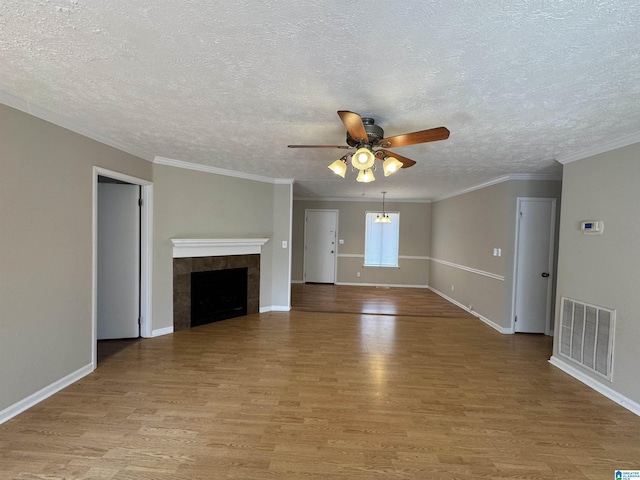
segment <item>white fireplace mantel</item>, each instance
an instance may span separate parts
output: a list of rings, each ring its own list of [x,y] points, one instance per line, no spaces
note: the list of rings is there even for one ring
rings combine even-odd
[[[253,254],[261,254],[261,248],[269,239],[265,238],[205,239],[183,239],[173,238],[171,241],[173,245],[173,258],[182,258],[212,256],[240,255]]]

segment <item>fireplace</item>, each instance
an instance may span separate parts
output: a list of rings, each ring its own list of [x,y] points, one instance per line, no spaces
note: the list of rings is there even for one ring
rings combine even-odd
[[[173,247],[173,309],[174,331],[184,330],[195,326],[243,315],[259,313],[260,307],[260,261],[261,247],[269,240],[265,238],[247,238],[243,239],[172,239]],[[240,293],[230,293],[228,286],[232,280],[247,283],[240,285]],[[204,314],[198,311],[201,304],[207,309],[211,308],[209,312]],[[211,297],[198,300],[203,291]],[[231,279],[222,280],[218,277],[231,275]],[[195,292],[196,298],[191,300]],[[201,279],[204,285],[199,285]]]
[[[193,278],[205,277],[209,274],[214,277],[218,274],[223,275],[227,270],[241,271],[245,272],[246,287],[244,291],[246,306],[244,314],[259,313],[260,279],[260,255],[231,255],[229,256],[219,256],[188,258],[174,258],[173,262],[174,298],[174,331],[186,329],[209,322],[194,319],[194,314],[199,317],[200,313],[192,311],[194,287]],[[218,305],[213,308],[221,307],[218,301]],[[197,297],[201,292],[195,292]],[[211,304],[211,299],[206,301]],[[195,287],[201,290],[203,287]],[[221,318],[212,321],[223,320]]]
[[[247,301],[248,267],[198,272],[191,272],[191,321],[190,326],[194,327],[222,320],[243,316],[247,314]]]

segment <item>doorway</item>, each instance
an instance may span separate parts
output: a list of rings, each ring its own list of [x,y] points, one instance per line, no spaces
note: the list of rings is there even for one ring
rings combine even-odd
[[[113,339],[151,337],[151,224],[152,184],[148,181],[94,166],[93,225],[93,302],[92,357],[94,369],[98,361],[97,339]]]
[[[338,210],[327,210],[305,209],[304,261],[303,274],[304,282],[315,283],[336,283],[336,265],[337,255],[336,251],[338,216]]]
[[[556,198],[538,198],[518,197],[517,202],[516,241],[514,275],[515,282],[514,289],[514,305],[513,328],[516,333],[541,333],[549,335],[551,331],[551,317],[553,285]]]
[[[97,288],[97,341],[139,337],[140,297],[140,232],[141,186],[103,176],[98,176],[98,186],[97,269],[98,273]]]

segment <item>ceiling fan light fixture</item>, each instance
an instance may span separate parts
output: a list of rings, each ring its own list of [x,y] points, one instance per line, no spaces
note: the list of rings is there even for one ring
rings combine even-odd
[[[346,170],[345,166],[350,162],[354,172],[358,169],[357,181],[365,183],[375,180],[372,170],[376,169],[375,162],[376,158],[383,162],[383,174],[388,176],[396,172],[401,168],[407,168],[415,165],[415,161],[383,149],[385,149],[438,141],[448,139],[451,132],[445,127],[437,127],[389,137],[385,137],[383,129],[377,125],[372,117],[363,117],[357,113],[341,109],[337,112],[346,130],[346,140],[347,146],[341,145],[288,145],[289,148],[327,148],[356,149],[355,154],[348,154],[328,166],[333,172],[345,179]]]
[[[394,157],[389,156],[385,159],[383,163],[383,167],[384,175],[388,176],[398,171],[404,165]]]
[[[374,181],[375,179],[373,172],[370,168],[365,170],[360,170],[356,179],[358,181],[356,182],[364,183],[368,183]]]
[[[371,168],[375,161],[375,155],[370,149],[366,147],[362,147],[355,152],[352,157],[352,165],[359,170],[363,171]]]
[[[336,174],[344,178],[346,173],[347,167],[345,159],[345,157],[342,157],[342,158],[335,161],[330,165],[327,167],[330,169]]]

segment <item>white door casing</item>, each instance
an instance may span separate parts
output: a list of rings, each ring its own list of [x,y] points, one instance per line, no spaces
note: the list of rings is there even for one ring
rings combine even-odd
[[[517,233],[515,257],[514,314],[514,331],[525,333],[542,333],[549,334],[551,329],[552,279],[553,272],[556,200],[552,198],[528,198],[520,197],[517,201]]]
[[[337,239],[338,210],[322,210],[306,209],[305,214],[304,259],[304,281],[316,283],[335,283],[336,279]]]
[[[140,297],[140,189],[139,185],[106,183],[98,183],[97,244],[97,340],[139,337]]]

